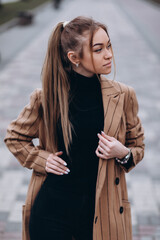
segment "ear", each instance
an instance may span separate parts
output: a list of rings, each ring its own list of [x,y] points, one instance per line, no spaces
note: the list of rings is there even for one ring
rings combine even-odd
[[[67,56],[71,63],[75,65],[80,63],[80,60],[77,53],[73,51],[69,51],[67,54]]]

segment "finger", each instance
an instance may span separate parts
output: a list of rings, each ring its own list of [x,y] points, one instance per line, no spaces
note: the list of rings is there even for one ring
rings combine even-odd
[[[99,150],[100,154],[103,154],[103,158],[108,159],[109,159],[109,155],[104,149],[99,146],[98,147],[98,152]]]
[[[111,137],[103,132],[102,130],[101,133],[103,137],[104,137],[109,141],[113,141],[113,137]]]
[[[110,148],[107,146],[100,140],[99,142],[99,146],[102,147],[105,151],[109,153],[110,152]]]
[[[104,154],[104,156],[106,152],[105,151],[102,147],[98,146],[98,151]]]
[[[47,163],[46,161],[47,166],[52,166],[53,169],[55,169],[55,166],[59,168],[64,171],[69,171],[67,172],[71,171],[60,162],[62,161],[58,161],[57,158],[60,159],[56,156],[55,155],[53,159],[51,158],[52,159],[48,159]]]
[[[55,155],[58,155],[56,156],[61,155],[63,154],[63,151],[58,151],[60,152],[56,152]]]
[[[66,166],[67,164],[63,159],[57,156],[54,156],[53,159],[61,164]]]
[[[57,156],[58,153],[55,153],[55,155],[53,154],[49,157],[52,157],[48,159],[52,159],[57,161],[66,166],[67,164],[63,159]],[[62,153],[63,153],[63,152],[62,151]]]
[[[61,161],[58,161],[54,159],[52,160],[52,164],[66,171],[69,171],[69,169],[62,164]]]
[[[56,171],[47,167],[45,168],[46,172],[51,173],[58,175],[63,175],[64,173]]]
[[[110,141],[105,138],[103,137],[105,136],[103,136],[98,133],[99,134],[97,134],[100,140],[107,146],[109,146],[110,142]]]
[[[54,165],[66,171],[67,170],[68,171],[70,170],[66,167],[65,167],[67,164],[65,161],[55,155],[51,154],[51,156],[50,154],[47,160],[46,164],[48,164],[48,163],[54,166]]]
[[[46,167],[51,170],[53,170],[60,173],[68,174],[70,171],[69,169],[63,169],[56,165],[50,164],[51,163],[46,163]],[[68,170],[68,171],[67,172],[67,170]]]
[[[103,154],[99,153],[98,148],[97,148],[95,152],[98,157],[101,158],[106,159],[106,158]]]

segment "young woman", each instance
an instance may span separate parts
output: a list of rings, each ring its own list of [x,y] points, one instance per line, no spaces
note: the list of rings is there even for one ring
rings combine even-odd
[[[60,22],[55,28],[50,38],[42,73],[43,87],[34,91],[31,96],[30,102],[19,115],[17,119],[8,126],[5,142],[10,150],[23,166],[33,170],[25,206],[23,206],[23,240],[42,240],[69,240],[73,239],[80,240],[132,240],[132,235],[130,203],[128,199],[125,172],[128,172],[142,160],[144,152],[144,135],[140,120],[137,115],[138,105],[134,89],[125,85],[105,78],[101,74],[109,74],[114,61],[111,41],[106,26],[89,18],[78,17],[67,23]],[[39,145],[35,146],[32,142],[32,138],[39,138]]]

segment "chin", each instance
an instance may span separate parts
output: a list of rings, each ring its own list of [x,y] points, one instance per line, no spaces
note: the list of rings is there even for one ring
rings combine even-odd
[[[108,71],[104,71],[103,73],[100,74],[104,74],[107,75],[111,73],[111,70],[106,70]]]
[[[109,69],[102,69],[99,71],[96,72],[99,74],[107,75],[111,73],[111,68]]]

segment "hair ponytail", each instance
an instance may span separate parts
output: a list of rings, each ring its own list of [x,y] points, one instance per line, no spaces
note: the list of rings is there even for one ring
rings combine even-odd
[[[72,125],[69,120],[68,113],[68,105],[69,91],[70,87],[68,81],[67,74],[63,66],[64,66],[62,58],[61,39],[61,34],[63,30],[63,23],[59,23],[56,27],[51,35],[49,40],[47,52],[42,71],[42,77],[43,99],[43,103],[44,117],[47,139],[47,145],[53,153],[58,151],[57,146],[57,123],[60,116],[65,147],[68,155],[69,153],[69,146],[72,140],[71,129]]]

